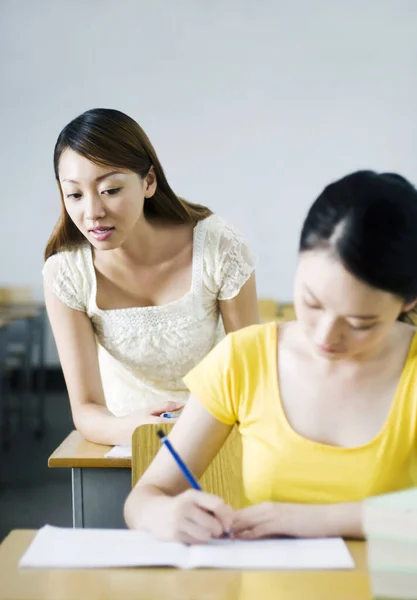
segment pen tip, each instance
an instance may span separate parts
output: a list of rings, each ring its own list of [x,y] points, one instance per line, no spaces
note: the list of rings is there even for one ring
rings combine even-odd
[[[165,435],[165,434],[160,428],[158,431],[157,429],[157,434],[160,439],[161,439],[166,436]]]

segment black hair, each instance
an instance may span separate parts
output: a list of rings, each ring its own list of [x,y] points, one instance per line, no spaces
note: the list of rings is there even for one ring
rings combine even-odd
[[[299,247],[300,252],[324,248],[330,249],[349,272],[370,286],[389,292],[401,298],[406,303],[417,299],[417,190],[407,179],[395,173],[378,173],[371,171],[357,171],[327,186],[312,205],[303,224]],[[399,315],[401,320],[414,322],[411,312]]]
[[[213,213],[208,207],[189,202],[176,195],[169,184],[155,150],[143,129],[129,116],[115,109],[97,108],[86,111],[67,124],[58,136],[54,152],[54,169],[56,179],[59,185],[59,164],[63,152],[70,149],[101,166],[132,171],[144,179],[152,166],[157,182],[156,190],[152,198],[146,199],[144,205],[145,217],[178,223],[189,223],[194,225]],[[71,219],[66,210],[60,185],[61,215],[49,239],[44,254],[45,260],[61,250],[76,246],[85,242],[84,236]]]

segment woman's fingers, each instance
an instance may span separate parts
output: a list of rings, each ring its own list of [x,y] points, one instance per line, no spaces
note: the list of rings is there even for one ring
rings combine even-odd
[[[234,517],[234,512],[232,508],[224,502],[224,500],[214,495],[202,492],[189,491],[195,494],[195,503],[200,507],[213,515],[220,523],[223,532],[228,532],[231,528]]]
[[[185,405],[171,401],[169,401],[158,407],[155,407],[150,410],[150,414],[154,416],[159,416],[166,412],[171,412],[180,411],[183,407]]]
[[[270,536],[274,534],[271,531],[271,525],[269,522],[265,522],[252,526],[254,527],[244,530],[238,531],[238,532],[233,529],[233,534],[235,538],[242,539],[258,539]]]
[[[206,539],[222,537],[224,531],[223,527],[219,519],[214,516],[214,513],[210,513],[203,509],[197,506],[191,506],[187,513],[187,519],[192,522],[196,524],[207,532],[208,538]]]
[[[285,505],[269,502],[263,503],[240,510],[235,513],[232,529],[233,535],[238,538],[249,539],[255,539],[275,535],[280,535],[284,534],[283,523],[286,513],[284,509]]]
[[[262,518],[262,510],[260,509],[261,505],[257,505],[246,508],[240,510],[235,513],[232,527],[234,533],[238,534],[242,531],[249,530],[253,528]]]
[[[186,519],[182,525],[181,529],[183,534],[187,536],[191,541],[186,543],[191,543],[195,544],[197,543],[204,544],[214,537],[216,537],[212,535],[212,530],[205,527],[199,522],[192,520]]]

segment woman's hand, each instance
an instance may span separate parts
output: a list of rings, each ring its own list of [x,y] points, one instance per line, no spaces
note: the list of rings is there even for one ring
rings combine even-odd
[[[232,525],[232,533],[235,538],[248,539],[255,539],[272,536],[283,535],[291,535],[287,532],[290,528],[290,514],[292,505],[280,504],[272,502],[265,502],[260,504],[248,507],[237,511]]]
[[[260,504],[236,511],[232,529],[234,537],[244,539],[255,539],[279,535],[306,538],[340,536],[362,538],[363,534],[361,507],[361,503],[346,503],[323,505],[264,502]]]
[[[230,530],[233,518],[233,509],[229,506],[219,497],[197,490],[188,490],[176,496],[172,497],[164,496],[156,497],[138,524],[138,528],[147,530],[158,538],[163,540],[176,541],[188,544],[206,543],[213,538],[219,538],[226,532]]]
[[[183,404],[172,401],[168,401],[159,406],[145,409],[140,409],[131,414],[131,418],[135,421],[137,426],[144,424],[158,424],[171,422],[179,417],[184,406]],[[178,414],[172,415],[168,418],[162,417],[165,412],[173,413],[174,412]]]

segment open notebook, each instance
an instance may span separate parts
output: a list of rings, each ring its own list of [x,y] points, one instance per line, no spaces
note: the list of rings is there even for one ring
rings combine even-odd
[[[105,454],[105,458],[132,458],[132,446],[124,445],[116,445],[109,451]]]
[[[172,542],[160,542],[150,535],[145,533],[127,530],[81,529],[60,528],[47,525],[40,530],[19,563],[19,567],[56,568],[142,567],[155,566],[172,566],[185,569],[196,568],[263,569],[350,569],[354,567],[354,562],[343,540],[339,538],[310,540],[280,539],[257,541],[220,540],[204,545],[189,546]]]

